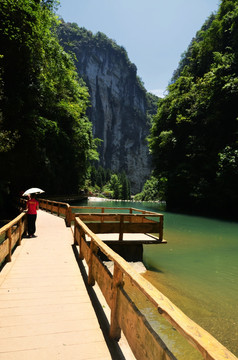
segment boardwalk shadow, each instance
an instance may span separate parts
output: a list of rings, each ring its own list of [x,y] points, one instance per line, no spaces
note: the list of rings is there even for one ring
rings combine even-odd
[[[114,340],[109,337],[109,330],[110,326],[108,320],[101,304],[92,286],[89,286],[87,280],[88,280],[88,276],[85,268],[82,261],[79,257],[78,251],[75,245],[71,245],[77,262],[80,270],[89,296],[96,315],[101,329],[106,343],[111,355],[112,359],[115,360],[126,360],[126,359],[118,343]]]
[[[164,271],[159,269],[160,268],[154,267],[153,265],[146,268],[148,271],[157,272],[155,273],[160,273],[164,274]]]

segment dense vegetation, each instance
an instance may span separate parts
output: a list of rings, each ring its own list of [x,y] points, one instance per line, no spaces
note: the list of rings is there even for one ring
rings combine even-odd
[[[9,204],[9,194],[18,195],[20,191],[33,186],[43,187],[48,193],[77,193],[80,187],[84,185],[87,174],[89,160],[97,158],[96,145],[92,137],[91,124],[85,115],[89,102],[87,89],[83,82],[79,79],[72,59],[60,46],[56,35],[57,21],[54,13],[57,0],[1,0],[0,5],[0,121],[0,162],[1,166],[0,189],[0,206],[6,217],[6,203]]]
[[[114,172],[109,169],[105,169],[100,166],[96,167],[91,165],[90,170],[90,176],[87,183],[87,189],[93,194],[102,197],[110,198],[115,199],[128,200],[131,198],[131,194],[130,183],[124,171],[119,174]]]
[[[179,65],[168,88],[168,95],[159,101],[158,111],[152,122],[152,127],[149,139],[149,146],[153,156],[154,170],[153,176],[162,184],[162,191],[167,203],[168,209],[196,212],[205,214],[237,217],[238,194],[237,190],[238,176],[238,109],[237,105],[238,93],[238,1],[223,0],[216,14],[210,17],[192,41],[187,51],[183,55]]]
[[[141,192],[135,195],[134,198],[135,201],[166,201],[166,196],[165,192],[167,181],[168,180],[164,177],[158,178],[153,175],[151,175],[151,176],[145,183]]]

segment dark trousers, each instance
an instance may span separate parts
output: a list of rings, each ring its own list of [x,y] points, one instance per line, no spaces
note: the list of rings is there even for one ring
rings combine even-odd
[[[28,234],[30,235],[34,235],[34,234],[36,230],[36,225],[35,227],[36,219],[37,215],[35,214],[27,214],[28,228]]]

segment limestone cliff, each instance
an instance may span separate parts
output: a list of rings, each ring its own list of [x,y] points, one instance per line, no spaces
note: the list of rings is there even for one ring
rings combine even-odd
[[[79,73],[88,86],[91,98],[91,105],[88,115],[93,125],[93,135],[103,140],[102,144],[99,150],[100,154],[100,163],[104,168],[108,168],[117,172],[125,171],[131,182],[131,187],[133,194],[141,191],[143,184],[148,177],[151,170],[150,159],[146,140],[149,130],[147,93],[138,79],[135,65],[130,62],[124,48],[120,47],[114,42],[101,33],[95,35],[83,28],[79,28],[76,24],[70,24],[62,23],[59,34],[60,41],[66,51],[72,51],[76,56],[76,65]]]

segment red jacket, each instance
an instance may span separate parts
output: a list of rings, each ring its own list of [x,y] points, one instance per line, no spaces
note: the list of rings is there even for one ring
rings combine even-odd
[[[28,209],[27,213],[32,215],[35,214],[33,215],[37,214],[37,210],[39,209],[39,202],[35,199],[33,198],[27,201],[27,209]]]

